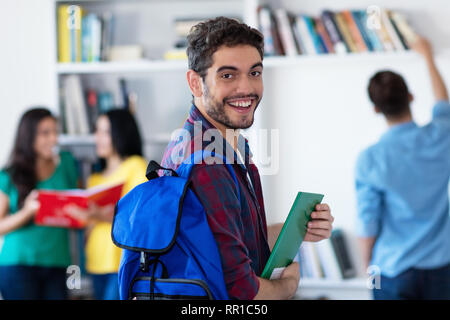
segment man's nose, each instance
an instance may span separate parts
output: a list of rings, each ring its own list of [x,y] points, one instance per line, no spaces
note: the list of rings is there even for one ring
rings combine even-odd
[[[254,91],[249,78],[247,77],[241,77],[239,80],[237,91],[244,94],[248,94],[253,92]]]

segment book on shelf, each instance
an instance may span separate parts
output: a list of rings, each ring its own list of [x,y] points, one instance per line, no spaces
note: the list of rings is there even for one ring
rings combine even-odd
[[[408,43],[414,40],[415,34],[403,15],[392,10],[382,9],[380,13],[380,18],[375,26],[369,23],[369,14],[364,10],[350,9],[337,11],[323,10],[318,17],[302,14],[294,14],[282,8],[272,9],[268,6],[258,7],[258,26],[264,37],[265,56],[280,55],[290,56],[301,55],[311,55],[327,53],[336,53],[340,54],[347,53],[384,51],[401,51],[409,49]]]
[[[328,10],[324,10],[319,18],[323,21],[323,24],[333,44],[334,51],[339,54],[348,52],[349,50],[348,46],[344,40],[341,31],[338,29],[333,12]]]
[[[333,43],[329,35],[326,30],[322,20],[320,18],[316,18],[314,19],[317,33],[320,37],[327,53],[335,53],[335,51]]]
[[[350,28],[346,21],[342,12],[336,12],[335,15],[335,19],[337,26],[341,32],[342,35],[345,42],[346,42],[349,49],[349,52],[358,52],[358,49],[355,42],[350,32]]]
[[[375,46],[376,45],[371,42],[371,39],[366,28],[366,24],[364,18],[363,14],[362,16],[363,11],[351,10],[350,12],[352,19],[356,25],[356,27],[358,30],[362,38],[362,40],[366,46],[368,51],[372,52],[377,50]]]
[[[349,250],[342,230],[337,229],[332,232],[332,236],[328,239],[313,243],[311,242],[303,242],[299,250],[299,258],[301,277],[309,279],[341,280],[356,277],[356,269],[350,257]]]
[[[76,75],[69,75],[62,80],[63,90],[63,105],[64,111],[63,113],[65,118],[63,120],[67,129],[67,133],[72,134],[86,135],[90,133],[86,105],[80,77]]]
[[[60,92],[61,90],[60,99],[62,124],[63,132],[70,135],[88,135],[95,131],[95,124],[99,115],[112,109],[119,108],[128,109],[131,113],[135,113],[136,107],[137,94],[129,90],[127,85],[127,81],[123,78],[119,79],[119,92],[114,93],[107,90],[96,90],[92,88],[83,88],[83,84],[79,75],[69,75],[62,78]],[[115,103],[114,95],[120,98],[119,104]]]
[[[271,16],[271,10],[267,7],[262,6],[258,8],[259,24],[259,29],[264,37],[264,52],[266,56],[274,56],[276,53],[274,44],[274,40],[272,35]]]
[[[183,60],[187,59],[187,55],[186,50],[188,45],[187,41],[187,37],[192,27],[197,24],[207,19],[207,17],[182,17],[176,18],[173,22],[173,27],[175,35],[175,42],[172,48],[168,49],[164,54],[164,60]]]
[[[201,22],[214,18],[213,16],[188,16],[184,17],[178,17],[174,19],[173,24],[173,28],[175,35],[175,41],[172,47],[165,51],[163,58],[166,60],[186,60],[187,58],[186,50],[188,45],[187,37],[192,27]],[[237,17],[230,17],[239,20],[242,18]]]
[[[275,17],[277,21],[277,25],[279,26],[279,30],[280,38],[284,45],[282,46],[284,47],[286,56],[296,56],[298,53],[298,51],[291,25],[288,15],[287,11],[281,8],[275,10]]]
[[[356,276],[356,270],[351,260],[349,252],[344,235],[343,231],[339,229],[334,229],[330,238],[332,245],[339,267],[341,274],[342,279],[352,278]]]
[[[58,56],[60,62],[81,62],[81,32],[82,8],[74,5],[60,5],[57,12],[58,20]]]
[[[298,43],[301,43],[302,51],[303,54],[309,54],[313,55],[317,54],[317,53],[314,42],[313,36],[310,32],[308,28],[307,23],[304,16],[297,16],[295,19],[295,25],[294,27],[297,31],[296,35],[297,37]]]
[[[58,28],[58,61],[63,63],[74,62],[95,62],[108,60],[108,53],[112,45],[112,31],[113,17],[110,12],[106,12],[101,15],[87,12],[81,5],[68,5],[64,4],[58,6],[57,12]]]
[[[38,200],[40,203],[40,207],[37,212],[35,218],[35,223],[41,225],[70,228],[80,228],[84,227],[84,223],[69,215],[66,210],[66,205],[75,205],[79,207],[87,209],[90,205],[94,204],[100,207],[110,205],[114,205],[121,197],[123,187],[123,183],[113,185],[95,187],[85,190],[81,189],[61,190],[38,190]]]
[[[400,13],[392,11],[390,11],[390,15],[393,23],[400,32],[406,42],[409,43],[414,42],[417,36],[413,29],[411,28],[406,19],[404,15]]]
[[[364,40],[361,32],[356,23],[352,14],[349,10],[343,10],[342,12],[342,16],[344,20],[344,22],[348,27],[348,31],[349,29],[350,36],[353,40],[355,45],[358,52],[365,52],[369,50]]]

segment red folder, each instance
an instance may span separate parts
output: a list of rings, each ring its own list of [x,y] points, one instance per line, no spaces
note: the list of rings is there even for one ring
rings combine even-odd
[[[85,226],[83,222],[76,220],[65,212],[64,207],[67,205],[76,205],[83,208],[87,208],[91,204],[95,204],[100,207],[112,204],[115,205],[116,203],[121,197],[123,187],[123,183],[114,185],[94,187],[86,190],[77,189],[65,190],[61,191],[57,190],[38,190],[38,199],[40,203],[40,207],[35,217],[35,224],[41,225],[70,228],[82,228]]]

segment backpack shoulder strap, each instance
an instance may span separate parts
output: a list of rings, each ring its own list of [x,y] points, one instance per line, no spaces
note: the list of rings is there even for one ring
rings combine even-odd
[[[224,155],[217,155],[213,152],[209,152],[202,150],[200,151],[194,152],[191,156],[184,160],[182,164],[178,168],[176,172],[178,175],[187,179],[190,179],[191,172],[195,164],[201,164],[204,159],[209,158],[219,157],[228,170],[235,184],[239,201],[240,203],[240,190],[237,178],[234,170],[230,163],[228,164]]]

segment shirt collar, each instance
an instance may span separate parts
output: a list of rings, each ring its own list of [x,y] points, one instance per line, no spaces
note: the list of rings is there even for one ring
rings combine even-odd
[[[417,128],[417,124],[413,121],[403,123],[394,125],[388,129],[388,131],[382,135],[381,139],[383,140],[391,137],[397,135],[399,135],[410,130],[414,128]]]
[[[247,170],[247,165],[251,163],[252,159],[252,154],[249,147],[248,140],[241,134],[239,134],[238,141],[238,149],[240,152],[240,154],[244,156],[244,161],[245,165],[241,163],[238,156],[232,147],[223,136],[223,148],[222,153],[226,158],[228,163],[234,163],[238,164],[242,169]],[[192,103],[189,113],[188,121],[192,124],[199,120],[202,124],[202,135],[207,130],[212,129],[216,129],[216,127],[206,119],[197,107]],[[203,143],[203,149],[211,142],[205,140]],[[230,158],[231,154],[233,158]],[[218,152],[216,149],[216,153]]]

